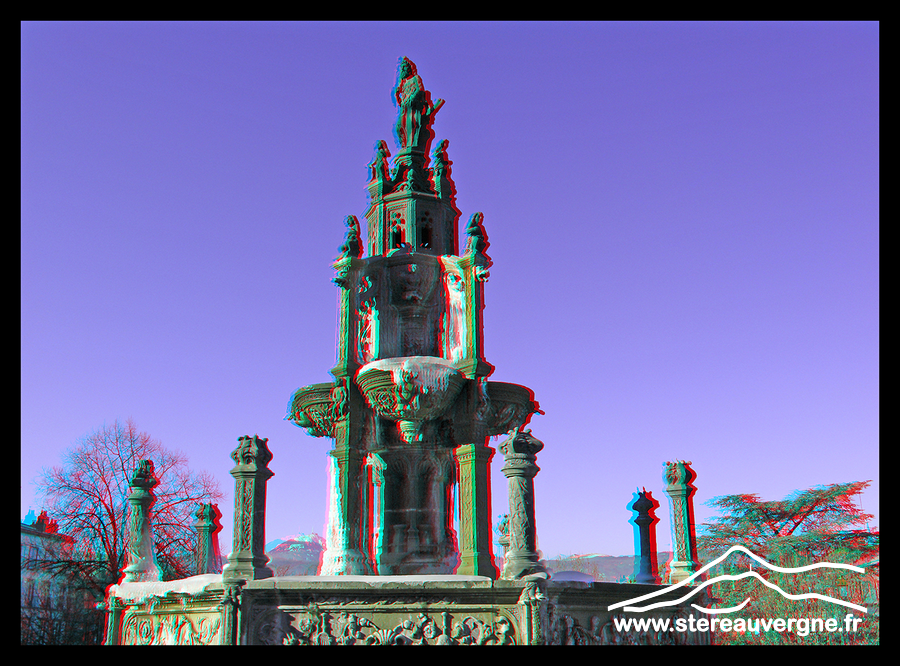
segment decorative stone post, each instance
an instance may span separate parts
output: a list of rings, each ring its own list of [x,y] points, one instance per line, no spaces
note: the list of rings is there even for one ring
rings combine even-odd
[[[498,573],[491,554],[490,491],[490,462],[494,454],[493,449],[482,444],[474,443],[459,445],[455,450],[458,467],[460,513],[459,518],[460,565],[455,574],[485,576],[496,580]]]
[[[518,600],[518,605],[522,606],[521,613],[520,631],[525,645],[545,645],[549,636],[549,601],[544,589],[546,583],[542,580],[529,580],[525,584]]]
[[[220,519],[221,515],[216,504],[208,503],[199,505],[198,509],[194,514],[198,519],[195,525],[197,532],[196,563],[196,571],[198,575],[222,572],[221,558],[219,547],[218,534],[221,529]]]
[[[664,462],[664,472],[663,479],[667,484],[665,490],[670,499],[671,511],[673,558],[669,570],[668,579],[669,584],[681,582],[700,569],[697,555],[692,497],[695,491],[692,481],[696,478],[696,474],[690,467],[691,461]]]
[[[105,633],[103,645],[118,645],[120,640],[120,625],[123,605],[120,599],[113,594],[110,594],[108,589],[106,601],[106,616]]]
[[[655,533],[655,526],[659,519],[655,515],[655,509],[659,508],[659,503],[653,499],[651,493],[645,490],[636,492],[637,497],[630,507],[637,514],[631,519],[636,529],[635,541],[636,553],[635,582],[639,583],[660,584],[660,579],[657,573],[657,553]]]
[[[512,433],[501,445],[500,449],[506,459],[502,471],[509,481],[509,515],[508,532],[509,542],[501,577],[505,579],[515,579],[535,574],[547,576],[546,571],[539,561],[539,555],[536,550],[536,531],[534,511],[534,495],[533,478],[540,469],[536,464],[536,455],[543,447],[543,443],[532,436],[529,429]]]
[[[219,605],[221,609],[222,625],[223,628],[221,645],[237,645],[239,642],[238,638],[239,634],[240,616],[241,596],[242,588],[246,582],[244,579],[226,582],[224,586],[223,598]]]
[[[159,483],[153,472],[153,464],[151,460],[141,460],[129,484],[133,490],[127,499],[131,507],[128,529],[128,540],[126,552],[126,566],[122,569],[123,576],[121,582],[139,582],[160,581],[163,575],[156,561],[154,540],[150,515],[150,510],[155,501],[155,497],[151,489]]]
[[[268,558],[264,551],[265,541],[265,513],[266,481],[274,475],[267,467],[273,456],[267,447],[267,438],[240,436],[238,447],[230,454],[237,465],[230,471],[235,480],[235,500],[233,550],[223,571],[223,578],[226,582],[241,579],[251,580],[272,577],[274,572],[267,566]]]

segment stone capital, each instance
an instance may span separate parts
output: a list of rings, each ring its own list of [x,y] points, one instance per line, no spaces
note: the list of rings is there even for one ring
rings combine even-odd
[[[231,471],[232,476],[243,475],[252,475],[259,473],[269,478],[274,474],[268,470],[267,465],[274,458],[267,446],[268,439],[256,436],[243,436],[238,439],[238,447],[230,454],[236,465]]]

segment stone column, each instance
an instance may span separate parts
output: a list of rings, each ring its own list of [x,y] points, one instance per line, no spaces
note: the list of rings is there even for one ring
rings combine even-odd
[[[667,483],[665,490],[670,499],[672,532],[673,560],[670,565],[667,583],[671,584],[681,582],[700,569],[697,555],[692,497],[695,491],[692,481],[696,478],[696,474],[690,467],[691,461],[664,462],[663,480]]]
[[[459,535],[460,563],[456,575],[469,575],[486,576],[496,580],[498,572],[492,558],[491,550],[490,489],[490,462],[495,452],[490,447],[477,443],[459,445],[455,450],[459,477]]]
[[[221,515],[215,503],[199,504],[198,510],[194,514],[198,519],[194,526],[197,530],[196,571],[198,575],[222,572],[221,558],[219,547],[218,534],[221,529],[220,519]]]
[[[365,511],[365,520],[363,552],[367,555],[367,564],[371,569],[373,574],[378,574],[377,565],[381,558],[381,554],[386,547],[385,536],[384,511],[384,487],[385,479],[384,475],[386,464],[379,454],[373,452],[368,454],[365,464],[368,471],[366,484],[368,493]]]
[[[501,577],[505,579],[515,579],[534,574],[547,576],[546,571],[539,561],[539,555],[536,550],[536,530],[534,512],[534,495],[533,478],[540,469],[536,464],[536,455],[543,447],[543,443],[532,436],[529,430],[514,432],[501,444],[500,449],[506,459],[502,471],[509,481],[509,519],[508,528],[509,544]]]
[[[650,492],[645,490],[637,493],[637,497],[630,507],[637,514],[631,519],[636,529],[636,554],[635,583],[661,584],[657,571],[657,554],[655,534],[655,526],[659,519],[655,515],[655,510],[660,505],[652,497]]]
[[[151,460],[141,460],[130,482],[132,491],[127,500],[130,505],[128,540],[126,551],[126,566],[122,569],[123,576],[121,582],[137,582],[160,581],[163,574],[156,561],[154,540],[150,515],[150,510],[155,501],[155,497],[151,489],[159,483],[153,472],[153,464]]]
[[[235,500],[233,550],[223,571],[223,580],[228,581],[268,578],[274,575],[268,565],[268,557],[265,553],[265,513],[266,481],[274,475],[267,467],[273,456],[267,447],[267,438],[241,436],[238,447],[230,454],[237,465],[230,471],[235,480]]]
[[[340,446],[331,451],[332,461],[332,470],[330,474],[329,529],[326,537],[327,549],[323,557],[321,575],[364,575],[368,573],[366,565],[367,559],[361,550],[361,535],[360,531],[362,520],[360,513],[363,456],[361,452],[348,446]]]

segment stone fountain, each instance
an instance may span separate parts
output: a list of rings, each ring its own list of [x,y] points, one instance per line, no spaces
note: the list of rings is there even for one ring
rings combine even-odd
[[[490,265],[482,214],[475,213],[467,226],[465,252],[459,253],[458,230],[459,217],[445,140],[438,144],[428,160],[433,135],[432,122],[443,101],[433,102],[410,60],[401,60],[395,94],[399,116],[395,127],[398,149],[391,166],[386,141],[377,142],[368,185],[367,240],[364,249],[358,219],[346,217],[347,234],[334,265],[340,293],[340,320],[334,382],[303,387],[291,397],[288,419],[315,436],[333,438],[330,519],[322,574],[465,574],[498,577],[491,553],[489,508],[483,498],[489,486],[490,437],[520,429],[538,408],[529,388],[487,380],[494,368],[484,359],[482,329],[483,290]],[[460,537],[453,532],[452,487],[460,483]]]
[[[265,491],[273,456],[265,438],[243,436],[233,452],[235,491],[233,550],[221,575],[211,571],[209,556],[193,578],[166,583],[133,574],[108,592],[107,644],[542,644],[665,643],[698,642],[697,638],[616,630],[610,606],[641,594],[666,592],[660,586],[550,581],[536,549],[533,478],[539,470],[535,458],[544,445],[523,427],[540,408],[528,387],[489,380],[494,368],[484,359],[482,315],[490,258],[482,213],[470,215],[461,253],[458,236],[459,218],[446,139],[432,148],[434,118],[444,101],[433,101],[411,61],[402,58],[395,87],[397,152],[391,164],[387,142],[377,141],[369,172],[365,246],[356,216],[345,218],[346,236],[333,265],[340,295],[337,358],[331,381],[302,387],[290,397],[286,419],[316,438],[330,439],[329,510],[325,552],[319,576],[275,576],[264,553]],[[495,452],[488,443],[494,436],[505,436],[500,448],[509,485],[509,513],[503,524],[504,566],[499,571],[491,545],[490,464]],[[133,562],[152,561],[148,491],[141,475],[135,475]],[[203,510],[202,541],[211,539],[212,510]],[[676,618],[686,612],[684,603],[650,615]],[[202,543],[197,552],[213,553],[212,544]]]

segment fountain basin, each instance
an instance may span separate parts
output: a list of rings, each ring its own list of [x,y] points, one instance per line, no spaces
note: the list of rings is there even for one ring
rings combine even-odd
[[[510,383],[487,381],[486,386],[487,393],[486,408],[480,416],[489,436],[497,436],[502,435],[525,424],[529,416],[534,413],[542,413],[534,399],[533,392],[525,386]]]
[[[377,360],[364,365],[357,373],[356,382],[371,408],[384,418],[401,422],[422,422],[435,419],[445,414],[455,400],[467,379],[448,359],[426,356],[412,356]]]
[[[300,388],[293,394],[286,419],[307,430],[314,437],[332,437],[334,421],[334,407],[332,393],[334,383],[321,383]]]

